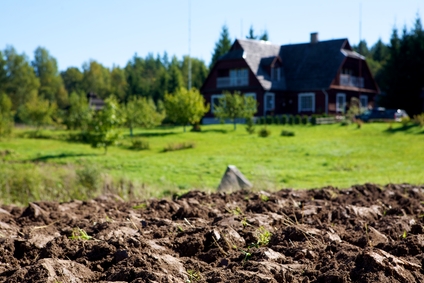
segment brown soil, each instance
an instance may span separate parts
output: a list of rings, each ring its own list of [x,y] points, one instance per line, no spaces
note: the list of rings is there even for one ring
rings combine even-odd
[[[108,195],[86,202],[76,201],[65,203],[43,202],[32,203],[26,208],[2,205],[0,209],[0,282],[245,282],[424,282],[424,244],[423,215],[424,187],[405,185],[389,185],[383,188],[375,185],[367,184],[340,191],[331,187],[315,190],[283,190],[273,193],[256,193],[241,191],[230,194],[221,193],[211,194],[193,191],[174,200],[150,200],[146,202],[124,202],[118,196]],[[84,231],[93,238],[85,240],[80,237]]]

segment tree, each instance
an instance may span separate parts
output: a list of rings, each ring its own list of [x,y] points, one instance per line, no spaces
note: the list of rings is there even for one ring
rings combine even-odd
[[[255,40],[258,38],[254,33],[254,30],[252,24],[250,27],[248,36],[246,36],[246,39],[250,39]]]
[[[214,109],[214,115],[222,121],[225,119],[229,119],[233,121],[234,126],[234,130],[236,130],[236,124],[237,118],[246,118],[244,119],[252,118],[257,111],[257,107],[256,100],[251,97],[246,97],[239,92],[232,93],[226,92],[223,97],[219,99],[219,103]]]
[[[169,67],[168,72],[168,78],[167,85],[168,87],[167,92],[169,93],[173,93],[179,90],[183,85],[183,80],[182,75],[179,64],[178,59],[174,56]]]
[[[74,67],[70,67],[65,70],[61,72],[61,76],[64,83],[65,89],[66,89],[68,93],[79,92],[87,92],[83,87],[83,79],[84,75],[83,74],[78,68]]]
[[[86,92],[93,92],[99,96],[99,97],[104,99],[108,97],[111,93],[111,77],[109,69],[105,67],[99,63],[95,61],[91,61],[84,64],[83,67],[84,72],[83,73],[83,85]]]
[[[20,119],[27,124],[32,125],[36,127],[35,134],[37,134],[39,130],[42,126],[50,125],[54,124],[53,116],[56,114],[57,108],[56,103],[38,97],[37,91],[33,91],[29,100],[20,107],[18,113]]]
[[[113,67],[110,75],[111,77],[111,93],[117,96],[121,101],[125,101],[127,93],[128,84],[126,78],[125,70],[118,67]]]
[[[39,96],[51,102],[56,102],[59,107],[63,107],[67,105],[68,101],[68,94],[64,86],[62,78],[58,71],[57,62],[55,58],[51,56],[45,48],[39,47],[34,51],[34,59],[32,63],[35,73],[38,78],[40,82],[40,86],[38,92]]]
[[[183,75],[183,84],[184,86],[188,86],[188,69],[189,59],[191,59],[192,81],[192,87],[199,89],[200,89],[204,82],[208,74],[208,70],[206,65],[203,60],[200,60],[196,58],[189,58],[189,56],[184,56],[181,65],[181,72]]]
[[[39,80],[36,76],[34,70],[29,63],[28,59],[25,54],[19,55],[13,47],[10,46],[5,49],[4,53],[6,64],[5,68],[6,70],[6,82],[3,87],[5,92],[10,98],[12,102],[12,110],[16,111],[20,106],[24,104],[30,99],[31,99],[31,95],[39,89],[40,84]]]
[[[130,130],[130,136],[133,137],[133,128],[137,126],[146,128],[150,128],[161,124],[162,120],[166,117],[164,112],[158,112],[155,104],[152,98],[148,98],[142,97],[143,98],[131,97],[124,107],[123,112],[125,119],[125,124]]]
[[[86,95],[82,92],[72,92],[69,98],[69,107],[65,113],[64,122],[68,129],[75,129],[86,130],[89,123],[92,118],[93,114],[93,110],[89,106]]]
[[[0,93],[0,137],[3,136],[10,134],[13,128],[13,113],[11,109],[12,109],[12,103],[10,99],[6,94],[2,93]]]
[[[385,107],[392,108],[401,108],[406,110],[411,117],[422,112],[422,104],[420,98],[420,94],[424,85],[424,33],[420,18],[417,17],[414,27],[409,32],[405,26],[401,38],[399,38],[396,28],[393,31],[389,48],[390,55],[383,69],[384,81],[384,85],[383,89],[387,94],[383,102]]]
[[[259,38],[260,40],[267,41],[269,40],[269,38],[267,30],[265,30],[261,36]]]
[[[365,40],[361,40],[357,46],[353,46],[353,50],[366,57],[368,57],[370,53],[369,49],[368,48],[367,44]]]
[[[120,111],[118,102],[115,97],[111,96],[105,100],[104,108],[96,112],[90,124],[88,135],[89,141],[92,147],[103,147],[105,155],[107,152],[107,148],[111,145],[115,144],[118,139],[120,135],[118,128],[123,122],[123,118]]]
[[[212,66],[216,63],[219,58],[220,57],[229,51],[231,47],[231,40],[229,34],[228,27],[225,25],[223,25],[219,40],[216,42],[215,46],[210,65],[209,67],[212,68]]]
[[[197,89],[193,88],[189,90],[183,87],[182,87],[173,94],[165,94],[165,108],[168,118],[175,123],[184,125],[184,133],[186,130],[185,126],[188,124],[194,124],[199,123],[201,119],[209,110],[209,104],[205,105],[205,100],[202,96]]]

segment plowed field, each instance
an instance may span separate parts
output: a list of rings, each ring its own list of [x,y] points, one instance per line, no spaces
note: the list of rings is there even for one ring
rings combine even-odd
[[[74,201],[66,203],[46,202],[30,203],[28,207],[0,206],[0,282],[245,282],[424,282],[424,244],[423,215],[424,187],[408,185],[389,185],[385,187],[368,184],[341,190],[330,187],[312,190],[283,190],[273,193],[244,191],[208,194],[195,190],[173,200],[150,200],[143,202],[126,202],[113,195],[106,195],[90,201]]]

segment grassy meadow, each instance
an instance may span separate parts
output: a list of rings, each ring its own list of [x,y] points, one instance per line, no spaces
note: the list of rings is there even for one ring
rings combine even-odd
[[[273,125],[268,127],[272,134],[266,138],[247,134],[244,125],[237,125],[237,130],[233,132],[233,124],[202,126],[202,132],[183,132],[183,127],[163,127],[151,130],[135,129],[135,136],[149,143],[151,149],[138,151],[129,149],[131,140],[126,129],[122,129],[123,136],[118,145],[110,147],[105,155],[102,149],[91,148],[88,144],[70,142],[65,139],[70,132],[59,130],[43,130],[41,139],[27,138],[29,130],[16,129],[13,137],[0,139],[0,184],[3,203],[24,203],[35,200],[67,200],[73,198],[87,198],[106,191],[117,193],[127,198],[139,198],[160,197],[193,189],[212,191],[216,189],[227,165],[234,164],[252,182],[256,190],[272,190],[284,188],[312,188],[330,185],[341,188],[368,182],[381,184],[406,182],[416,184],[424,184],[424,131],[416,126],[404,127],[400,124],[363,124],[359,130],[356,125],[343,126],[339,124],[314,126],[304,125],[289,126]],[[195,148],[162,152],[169,144],[193,143]],[[283,129],[295,132],[295,137],[279,136]]]

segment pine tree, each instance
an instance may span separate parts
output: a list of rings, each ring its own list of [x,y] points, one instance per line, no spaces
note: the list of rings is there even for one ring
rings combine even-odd
[[[215,46],[210,65],[209,67],[212,68],[219,58],[220,57],[229,51],[231,47],[231,40],[229,34],[228,27],[225,25],[223,25],[219,40],[216,42]]]

